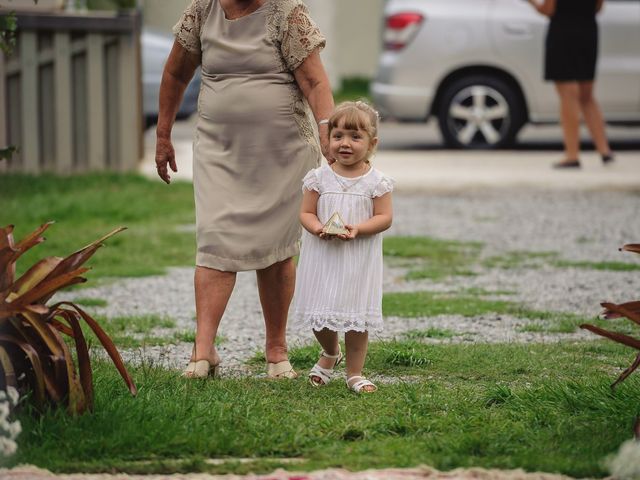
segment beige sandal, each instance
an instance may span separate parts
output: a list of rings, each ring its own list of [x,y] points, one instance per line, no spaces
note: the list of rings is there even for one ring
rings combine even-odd
[[[210,377],[215,378],[219,377],[219,372],[220,368],[219,364],[212,365],[207,359],[201,359],[203,360],[191,361],[183,372],[182,376],[188,378],[205,378]]]
[[[277,363],[267,363],[267,378],[276,379],[294,379],[298,377],[298,374],[294,371],[292,366],[288,359]]]

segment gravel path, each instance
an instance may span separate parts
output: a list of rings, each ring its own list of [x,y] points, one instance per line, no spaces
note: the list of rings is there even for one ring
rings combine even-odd
[[[514,251],[557,252],[563,260],[599,262],[603,261],[640,262],[640,257],[630,253],[620,253],[617,248],[626,243],[640,242],[640,192],[618,191],[573,191],[502,190],[428,194],[397,194],[394,198],[395,223],[388,235],[422,235],[449,240],[476,241],[485,243],[482,255],[488,257]],[[639,271],[624,272],[544,266],[538,268],[489,269],[478,266],[476,276],[451,278],[435,281],[407,282],[403,280],[404,270],[394,267],[386,268],[385,291],[455,291],[467,288],[514,292],[498,298],[518,302],[535,310],[571,312],[592,316],[598,315],[601,300],[620,302],[640,298]],[[193,330],[195,324],[192,280],[193,268],[172,268],[167,275],[118,281],[112,284],[59,295],[66,299],[93,297],[106,300],[109,304],[103,308],[89,308],[93,313],[110,316],[154,314],[174,318],[179,331]],[[455,315],[411,319],[388,317],[381,338],[390,338],[414,329],[444,328],[461,333],[453,338],[433,341],[492,342],[547,342],[573,338],[590,339],[594,336],[586,332],[559,334],[523,332],[518,330],[529,320],[503,315],[490,314],[467,318]],[[260,305],[257,297],[255,273],[239,273],[237,284],[222,322],[220,333],[225,339],[219,349],[223,360],[223,373],[242,371],[244,362],[262,348],[264,337]],[[126,353],[130,358],[147,360],[171,368],[181,368],[190,354],[191,344],[181,344],[140,349]],[[290,346],[312,342],[312,334],[290,327],[288,335]]]

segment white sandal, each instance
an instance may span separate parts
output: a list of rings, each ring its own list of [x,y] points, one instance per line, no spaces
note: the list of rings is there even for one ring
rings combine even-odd
[[[324,350],[321,350],[320,355],[325,358],[336,359],[332,368],[327,368],[321,367],[318,362],[313,366],[309,373],[309,380],[312,386],[316,387],[325,386],[330,382],[333,376],[334,370],[341,361],[343,356],[340,350],[339,350],[338,354],[334,355],[327,354]],[[313,377],[317,377],[320,381],[315,381]]]
[[[362,393],[372,393],[377,391],[377,386],[370,381],[364,377],[359,375],[357,376],[348,377],[346,382],[349,389],[359,394]],[[371,386],[375,388],[372,390],[363,390],[367,386]],[[361,379],[351,384],[350,382],[355,379]]]

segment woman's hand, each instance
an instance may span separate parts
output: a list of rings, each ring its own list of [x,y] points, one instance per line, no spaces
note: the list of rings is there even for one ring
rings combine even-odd
[[[156,167],[158,175],[165,183],[170,184],[171,178],[168,171],[167,164],[173,172],[177,172],[177,166],[175,160],[175,152],[171,140],[168,138],[158,137],[156,145],[156,153],[155,157]]]
[[[329,135],[328,131],[329,127],[325,124],[319,126],[319,133],[321,152],[327,161],[330,166],[336,160],[330,156],[329,149]]]
[[[345,225],[345,227],[348,231],[348,233],[346,234],[341,234],[337,235],[337,237],[344,241],[349,241],[354,239],[358,236],[359,232],[359,230],[357,226],[351,225]]]

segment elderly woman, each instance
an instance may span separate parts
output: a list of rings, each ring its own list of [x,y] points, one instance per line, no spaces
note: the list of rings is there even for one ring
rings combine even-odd
[[[171,137],[172,126],[184,91],[199,64],[202,69],[202,83],[198,104],[198,118],[194,141],[193,175],[196,210],[197,238],[195,285],[197,326],[195,346],[184,376],[203,377],[217,374],[220,361],[214,343],[219,324],[235,284],[237,271],[255,270],[266,330],[267,375],[272,378],[293,378],[297,376],[287,358],[286,322],[295,282],[295,268],[292,258],[298,253],[300,232],[298,213],[301,201],[301,181],[306,172],[318,165],[328,145],[327,120],[333,109],[331,89],[319,55],[326,42],[301,0],[193,0],[174,28],[176,39],[163,73],[157,131],[156,165],[158,174],[167,184],[171,181],[168,167],[177,172]]]

